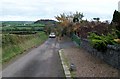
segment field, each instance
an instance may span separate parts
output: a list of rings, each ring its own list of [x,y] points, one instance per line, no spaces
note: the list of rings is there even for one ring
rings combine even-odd
[[[3,63],[6,62],[15,57],[15,56],[23,53],[31,48],[41,44],[42,43],[46,40],[48,36],[45,34],[44,29],[45,25],[43,24],[35,24],[32,22],[25,22],[27,21],[23,22],[25,21],[21,22],[17,21],[13,22],[15,21],[11,22],[12,21],[8,22],[3,22],[2,27],[0,27],[0,29],[2,32],[1,36],[0,36],[2,39],[2,41],[0,43],[2,51],[2,61]]]
[[[4,22],[2,23],[2,27],[0,29],[3,33],[11,33],[16,34],[17,32],[17,35],[19,31],[20,33],[18,34],[23,33],[21,34],[26,33],[29,31],[29,33],[32,32],[30,33],[35,33],[32,31],[43,31],[45,26],[44,24],[40,24],[39,22],[39,24],[35,24],[32,22],[25,22],[27,21],[23,22],[25,21],[19,21],[21,22],[15,21],[16,22],[12,21],[14,22],[9,21],[11,22],[7,21],[9,22]]]

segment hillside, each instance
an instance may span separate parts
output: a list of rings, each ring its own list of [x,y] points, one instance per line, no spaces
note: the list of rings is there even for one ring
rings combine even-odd
[[[44,25],[52,24],[56,24],[56,21],[54,20],[44,19],[40,19],[42,20],[37,20],[37,21],[33,23],[35,24],[46,24]]]
[[[2,23],[2,26],[14,26],[19,25],[30,24],[34,22],[35,21],[1,21],[0,23]]]

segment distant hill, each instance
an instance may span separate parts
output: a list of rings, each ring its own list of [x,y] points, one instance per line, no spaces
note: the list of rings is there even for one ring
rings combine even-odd
[[[35,24],[42,24],[49,25],[47,24],[51,25],[49,24],[54,24],[55,26],[56,22],[55,20],[44,19],[40,19],[42,20],[37,20],[37,21],[33,23]]]
[[[47,19],[40,19],[42,20],[32,21],[0,21],[1,25],[4,26],[21,26],[29,24],[28,25],[30,24],[37,25],[39,24],[44,25],[50,25],[54,26],[56,23],[56,21]]]
[[[2,26],[14,26],[18,25],[31,24],[35,22],[33,21],[0,21],[2,24]]]

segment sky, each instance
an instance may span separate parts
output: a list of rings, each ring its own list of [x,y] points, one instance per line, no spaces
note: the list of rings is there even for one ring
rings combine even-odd
[[[1,5],[0,14],[0,21],[35,21],[41,19],[55,19],[54,17],[62,13],[70,14],[68,13],[72,12],[70,13],[75,13],[76,11],[80,12],[84,14],[84,19],[92,20],[93,18],[98,17],[102,20],[111,20],[114,12],[116,10],[118,10],[118,3],[120,0],[4,0],[0,1],[0,7]]]

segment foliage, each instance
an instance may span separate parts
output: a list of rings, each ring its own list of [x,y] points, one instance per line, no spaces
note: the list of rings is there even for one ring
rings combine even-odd
[[[59,25],[58,26],[62,28],[62,35],[63,33],[71,36],[72,33],[75,32],[79,28],[79,25],[78,25],[79,21],[81,21],[84,16],[83,16],[83,13],[77,12],[76,13],[73,13],[74,14],[70,13],[70,14],[66,14],[64,13],[54,17],[59,21]],[[76,21],[77,21],[77,24]],[[76,20],[77,19],[77,20]],[[75,20],[75,21],[74,20]],[[73,23],[74,22],[74,23]]]
[[[114,41],[120,44],[120,39],[114,39]]]
[[[101,34],[107,35],[107,34],[112,32],[113,26],[107,23],[96,22],[92,21],[90,22],[86,20],[82,20],[80,24],[78,25],[81,27],[77,30],[78,36],[80,36],[82,38],[87,38],[89,32],[94,32],[100,35],[103,35]]]
[[[93,18],[94,20],[99,21],[100,19],[98,16],[97,18]]]
[[[26,26],[22,27],[24,26],[13,26],[3,27],[2,30],[3,33],[13,33],[13,34],[17,33],[18,35],[18,32],[23,32],[26,34],[28,31],[28,35],[30,32],[33,33],[36,31],[43,31],[45,29],[43,28],[45,27],[41,26],[35,25],[37,26],[33,25],[35,26],[32,25],[28,27],[27,24]],[[20,34],[21,33],[19,33],[19,34]]]
[[[120,12],[119,12],[115,10],[113,16],[112,22],[115,23],[116,27],[116,29],[120,31]]]
[[[2,48],[2,60],[3,64],[4,62],[9,60],[15,56],[19,54],[24,53],[24,51],[28,50],[28,49],[37,45],[39,45],[43,42],[48,38],[46,34],[43,32],[38,33],[33,35],[19,35],[21,36],[17,35],[13,35],[7,34],[9,35],[3,35],[3,37],[2,42],[3,40],[2,45],[3,45]]]
[[[52,29],[50,26],[45,26],[44,31],[47,33],[45,34],[50,34]]]
[[[24,35],[26,36],[21,35],[9,34],[3,34],[2,37],[2,46],[4,47],[10,45],[16,45],[25,41],[26,40],[30,39],[35,36],[33,35],[34,36],[30,35]]]
[[[88,39],[89,39],[91,44],[93,47],[94,48],[98,50],[99,51],[105,51],[107,49],[107,45],[109,44],[112,45],[117,43],[114,41],[114,36],[110,34],[106,35],[107,36],[103,35],[100,36],[94,33],[89,33],[89,35]]]
[[[116,30],[116,34],[119,39],[120,37],[120,31]]]
[[[111,21],[115,22],[120,23],[120,12],[119,12],[115,10],[113,16],[113,20]]]
[[[81,21],[84,16],[83,13],[77,12],[73,14],[73,18],[74,16],[73,21],[73,22],[77,22]]]

